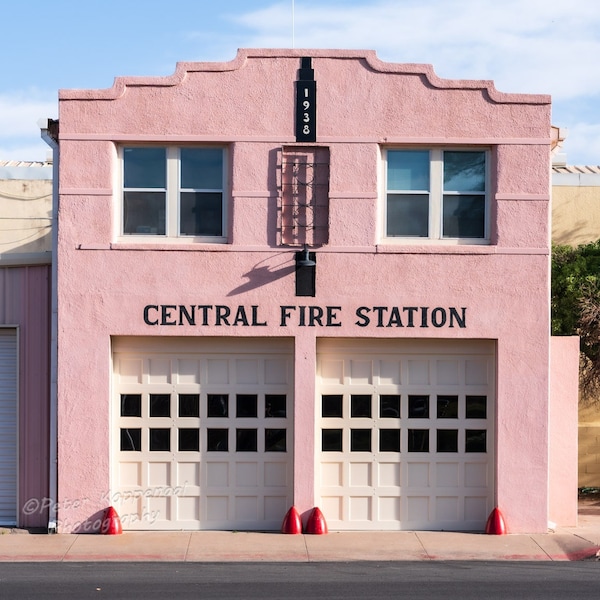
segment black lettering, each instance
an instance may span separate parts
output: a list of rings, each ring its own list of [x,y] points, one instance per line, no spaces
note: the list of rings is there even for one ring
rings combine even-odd
[[[322,327],[323,326],[322,319],[324,313],[323,308],[316,306],[309,307],[309,326],[314,328],[315,323]]]
[[[202,311],[202,326],[208,326],[208,312],[214,307],[211,305],[199,305],[196,307]]]
[[[377,319],[377,323],[376,327],[383,327],[383,315],[384,311],[388,310],[387,307],[373,307],[373,311],[377,313],[378,318]]]
[[[156,305],[147,305],[144,309],[144,322],[148,325],[158,325],[159,323],[158,318],[152,321],[150,319],[149,314],[150,310],[157,311],[159,307]]]
[[[423,328],[427,328],[428,326],[427,318],[428,312],[428,307],[421,307],[421,327]]]
[[[341,311],[341,307],[337,306],[333,307],[331,306],[327,306],[327,310],[326,327],[339,327],[343,324],[341,322],[337,322],[338,315],[333,311]]]
[[[407,327],[414,327],[413,316],[416,311],[418,311],[418,307],[404,307],[403,310],[404,312],[408,312],[408,322]]]
[[[458,310],[454,307],[450,307],[450,323],[449,327],[454,327],[455,320],[460,328],[466,328],[466,307],[461,307],[462,315],[459,315]]]
[[[300,306],[299,309],[300,309],[300,313],[299,326],[305,326],[305,311],[306,307],[304,306]]]
[[[191,314],[188,311],[186,307],[182,305],[183,306],[179,306],[179,325],[183,325],[183,318],[185,317],[188,325],[195,325],[195,306],[190,306]]]
[[[252,311],[252,326],[267,326],[267,322],[259,322],[258,319],[258,308],[260,307],[252,305],[254,306],[251,307]]]
[[[447,319],[446,310],[440,307],[435,307],[432,311],[431,317],[432,323],[436,328],[443,327],[445,324]],[[438,317],[439,314],[439,319]]]
[[[392,307],[390,317],[387,324],[387,327],[403,327],[400,312],[397,306]]]
[[[231,313],[231,311],[229,307],[222,305],[216,305],[216,311],[215,326],[220,326],[223,322],[226,326],[230,326],[228,319]]]
[[[234,320],[233,325],[236,326],[241,323],[244,327],[249,325],[244,306],[238,306]]]
[[[354,323],[360,327],[367,327],[370,322],[370,318],[365,313],[371,312],[368,307],[359,307],[355,312],[355,313],[359,320]]]
[[[296,306],[280,306],[281,318],[280,322],[280,326],[285,327],[287,326],[287,322],[288,320],[291,316],[291,310],[296,310]]]
[[[161,325],[165,326],[169,325],[174,325],[178,324],[172,315],[172,311],[176,310],[178,306],[172,305],[161,305]],[[171,321],[168,319],[174,319]]]

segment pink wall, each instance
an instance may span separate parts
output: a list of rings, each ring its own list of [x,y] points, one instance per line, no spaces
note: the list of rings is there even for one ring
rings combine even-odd
[[[579,360],[579,337],[552,337],[551,342],[551,389],[549,419],[550,441],[549,457],[550,469],[549,520],[561,526],[576,526],[578,505],[578,456],[577,439],[574,444],[572,432],[578,428],[578,382]]]
[[[47,500],[49,496],[48,483],[49,467],[48,454],[49,450],[50,320],[50,267],[45,265],[0,268],[0,324],[18,326],[19,361],[18,400],[19,404],[18,491],[18,500],[20,511],[18,524],[23,527],[46,527],[48,523]]]
[[[313,437],[316,337],[399,337],[497,339],[497,499],[512,532],[546,530],[548,515],[549,280],[548,263],[550,101],[548,96],[501,94],[490,82],[440,80],[429,65],[385,64],[369,51],[242,50],[231,63],[180,63],[170,78],[119,78],[108,90],[60,91],[60,173],[58,402],[59,406],[59,491],[65,532],[104,508],[101,498],[109,485],[110,336],[157,335],[256,336],[250,327],[148,327],[141,317],[147,304],[199,304],[258,305],[270,321],[258,335],[295,337],[296,352],[295,426]],[[228,244],[142,243],[118,239],[115,182],[119,179],[116,145],[125,142],[183,143],[222,142],[230,147],[232,181]],[[391,144],[467,144],[492,148],[492,239],[490,245],[395,245],[380,241],[380,147]],[[297,298],[294,291],[294,249],[277,246],[274,229],[278,191],[273,156],[282,145],[294,145],[294,90],[300,56],[311,56],[318,85],[318,144],[330,147],[329,244],[317,250],[317,297]],[[351,317],[358,306],[467,306],[467,328],[360,328]],[[342,306],[342,327],[279,326],[279,305]],[[297,503],[305,511],[314,500],[314,451],[298,444],[294,451]],[[76,508],[71,501],[83,495],[94,500]]]

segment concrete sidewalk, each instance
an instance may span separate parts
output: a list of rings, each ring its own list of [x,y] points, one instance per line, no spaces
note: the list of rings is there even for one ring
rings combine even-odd
[[[498,561],[507,560],[550,561],[568,561],[600,558],[600,507],[580,507],[578,527],[562,528],[543,534],[527,534],[490,535],[471,533],[417,531],[389,532],[337,532],[320,535],[288,535],[272,533],[208,531],[184,532],[129,532],[111,536],[87,534],[33,534],[22,530],[0,529],[0,561],[16,562],[37,561],[114,561],[263,562],[388,561],[466,560]]]

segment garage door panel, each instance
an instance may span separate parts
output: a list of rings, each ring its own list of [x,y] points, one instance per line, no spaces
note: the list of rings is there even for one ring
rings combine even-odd
[[[325,340],[318,348],[318,390],[317,407],[320,447],[317,479],[323,507],[330,507],[331,515],[325,513],[330,529],[483,529],[493,503],[493,414],[494,350],[491,342],[417,343],[412,353],[410,343],[387,343]]]

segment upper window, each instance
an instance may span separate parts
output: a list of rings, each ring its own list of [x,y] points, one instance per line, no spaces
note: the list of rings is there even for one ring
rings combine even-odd
[[[122,154],[123,168],[122,235],[131,236],[195,237],[210,241],[223,241],[225,222],[224,195],[224,149],[214,147],[125,147]]]
[[[387,161],[385,232],[386,238],[399,238],[443,240],[462,240],[480,244],[489,238],[488,225],[487,172],[487,155],[486,151],[464,150],[389,149],[386,153]]]

